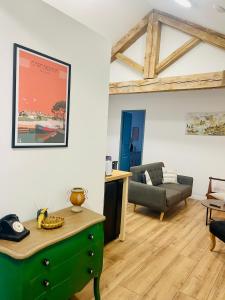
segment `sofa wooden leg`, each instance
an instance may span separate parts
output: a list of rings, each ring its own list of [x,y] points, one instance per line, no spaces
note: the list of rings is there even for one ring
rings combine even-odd
[[[163,221],[164,215],[166,213],[162,212],[161,211],[160,217],[160,221]]]
[[[185,206],[189,205],[188,204],[187,199],[183,200],[185,201]]]
[[[136,207],[137,205],[135,203],[134,206],[133,210],[135,213]]]
[[[213,251],[216,245],[216,239],[215,234],[214,236],[211,232],[210,234],[211,243],[210,246],[210,251]]]

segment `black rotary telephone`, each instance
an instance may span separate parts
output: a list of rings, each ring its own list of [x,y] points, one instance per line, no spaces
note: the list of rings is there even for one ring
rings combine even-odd
[[[23,226],[20,222],[18,217],[14,214],[11,214],[7,215],[1,219],[0,220],[0,239],[8,240],[13,241],[19,242],[20,241],[28,235],[30,234],[30,231]]]

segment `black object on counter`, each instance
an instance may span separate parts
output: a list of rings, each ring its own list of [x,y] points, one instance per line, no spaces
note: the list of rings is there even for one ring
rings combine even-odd
[[[112,164],[112,169],[117,170],[118,168],[118,161],[113,161]]]

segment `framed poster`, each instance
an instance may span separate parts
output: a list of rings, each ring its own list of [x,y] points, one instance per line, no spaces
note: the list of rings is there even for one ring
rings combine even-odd
[[[62,61],[14,43],[13,95],[12,142],[12,148],[41,147],[68,147],[68,142],[69,107],[70,95],[71,65]]]

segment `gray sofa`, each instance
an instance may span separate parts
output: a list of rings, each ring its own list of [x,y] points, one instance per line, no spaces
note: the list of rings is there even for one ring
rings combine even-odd
[[[129,183],[129,193],[128,195],[130,203],[147,207],[160,213],[160,220],[162,221],[166,211],[181,201],[186,199],[192,195],[193,177],[178,175],[177,179],[178,183],[167,183],[163,184],[163,176],[162,167],[164,167],[164,163],[158,162],[154,163],[133,167],[131,169],[132,175],[131,179]],[[149,173],[150,177],[152,181],[152,186],[146,184],[142,182],[143,175],[146,169]]]

